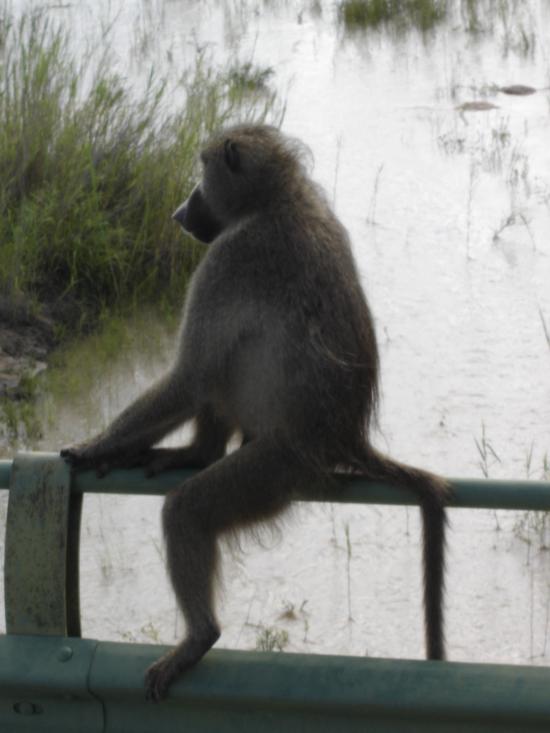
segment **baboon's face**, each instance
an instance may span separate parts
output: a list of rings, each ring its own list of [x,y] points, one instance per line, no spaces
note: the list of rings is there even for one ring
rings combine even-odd
[[[172,218],[180,223],[184,230],[190,233],[198,240],[207,244],[213,241],[221,232],[223,227],[214,216],[202,192],[200,184],[195,187],[187,200],[179,206],[174,213]]]
[[[284,137],[276,130],[268,126],[240,126],[222,133],[205,146],[200,156],[203,168],[202,180],[195,188],[190,196],[176,211],[173,216],[185,229],[202,242],[210,243],[228,226],[242,217],[264,206],[272,197],[289,165],[289,157],[285,156]]]
[[[259,191],[259,175],[261,171],[261,163],[258,159],[259,147],[258,141],[254,141],[235,131],[230,131],[205,147],[201,154],[201,160],[203,167],[203,174],[201,186],[204,195],[209,204],[214,215],[225,225],[240,218],[244,213],[254,208]]]
[[[173,218],[180,223],[182,227],[200,241],[208,243],[214,240],[231,220],[238,207],[238,203],[244,199],[242,170],[240,156],[236,145],[227,137],[221,145],[211,145],[200,154],[203,168],[202,180],[193,190],[189,198],[173,213]]]

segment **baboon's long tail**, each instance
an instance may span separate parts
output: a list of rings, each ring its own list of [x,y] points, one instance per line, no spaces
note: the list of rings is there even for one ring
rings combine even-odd
[[[443,620],[443,606],[445,559],[445,532],[447,521],[445,506],[450,496],[450,486],[446,480],[428,472],[398,463],[369,447],[366,464],[369,477],[390,482],[412,491],[417,495],[422,513],[423,535],[424,600],[427,658],[440,660],[445,658]]]

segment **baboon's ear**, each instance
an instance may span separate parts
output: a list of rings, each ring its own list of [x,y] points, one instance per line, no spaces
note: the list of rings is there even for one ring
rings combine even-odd
[[[237,172],[240,168],[240,158],[238,148],[236,143],[228,138],[224,143],[224,148],[225,160],[228,167],[232,172]]]

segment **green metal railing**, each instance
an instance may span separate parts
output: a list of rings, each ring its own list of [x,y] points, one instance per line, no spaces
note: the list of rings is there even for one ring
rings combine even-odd
[[[214,650],[171,689],[169,699],[159,706],[144,701],[143,672],[165,649],[155,645],[112,643],[80,638],[78,575],[79,528],[83,493],[89,492],[161,495],[194,473],[190,471],[171,472],[148,480],[141,471],[119,471],[99,480],[92,471],[72,476],[66,464],[55,454],[19,454],[14,461],[0,461],[0,489],[10,489],[5,548],[5,601],[7,634],[0,637],[0,733],[26,731],[136,733],[172,731],[307,731],[478,732],[550,731],[550,669],[538,667],[374,659],[351,657]],[[453,481],[453,507],[550,510],[550,482]],[[302,499],[352,503],[415,504],[413,495],[397,488],[360,479],[345,478],[341,490],[316,495],[313,489]]]

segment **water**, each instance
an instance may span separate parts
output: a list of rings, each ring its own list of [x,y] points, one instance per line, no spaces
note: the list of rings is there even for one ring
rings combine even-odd
[[[51,10],[73,24],[78,44],[112,18],[118,59],[136,85],[152,57],[158,66],[186,67],[199,47],[207,46],[218,65],[235,58],[274,68],[273,82],[287,98],[283,129],[308,143],[315,159],[313,176],[324,186],[351,235],[362,278],[375,316],[381,350],[383,399],[377,443],[395,457],[451,476],[542,477],[550,446],[550,352],[542,322],[550,323],[550,149],[548,145],[550,96],[550,5],[540,2],[479,3],[478,33],[465,32],[464,4],[456,3],[451,18],[426,37],[412,29],[400,36],[385,30],[349,35],[338,25],[332,4],[274,2],[129,2]],[[265,547],[247,543],[242,554],[225,553],[225,590],[221,597],[222,646],[252,648],[268,626],[288,633],[287,650],[416,658],[423,655],[418,512],[409,508],[298,506],[281,531],[265,539]],[[550,596],[546,537],[517,513],[454,510],[449,542],[447,628],[449,658],[457,660],[547,663]],[[182,634],[182,624],[164,570],[157,498],[86,496],[82,538],[82,611],[84,633],[91,637],[172,642]],[[164,331],[151,349],[142,326],[135,328],[135,342],[110,364],[95,363],[83,344],[73,363],[89,375],[80,395],[54,399],[55,424],[48,426],[41,448],[54,450],[98,430],[167,366],[173,346]],[[541,90],[529,97],[510,97],[492,87],[525,83]],[[498,107],[485,112],[461,112],[458,105],[483,98]]]

